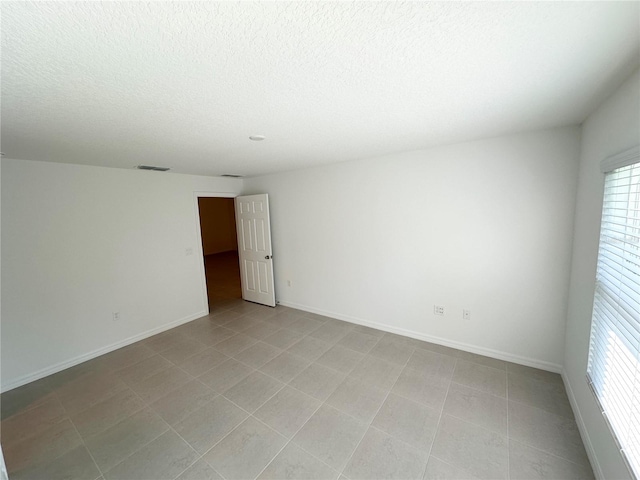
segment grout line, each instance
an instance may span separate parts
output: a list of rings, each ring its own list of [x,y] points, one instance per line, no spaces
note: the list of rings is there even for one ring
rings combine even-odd
[[[100,478],[100,477],[104,478],[104,473],[100,467],[97,463],[92,453],[86,444],[85,440],[79,432],[75,424],[62,404],[55,391],[54,390],[54,394],[61,405],[65,411],[66,414],[69,421],[72,425],[82,444],[92,460],[99,474],[96,478]],[[63,455],[59,455],[56,459],[61,457]],[[69,452],[64,452],[67,453]]]
[[[46,397],[55,393],[55,389],[51,388],[46,392],[43,396],[39,398],[37,402],[31,404],[25,408],[18,411],[0,420],[0,423],[3,423],[11,419],[19,416],[23,414],[36,408],[40,407],[48,402],[50,400],[42,400]],[[6,394],[0,394],[0,405],[2,402],[2,396]],[[47,384],[47,388],[50,388],[50,387]]]
[[[169,426],[171,430],[174,433],[192,450],[196,453],[196,457],[194,461],[190,464],[182,471],[175,476],[174,478],[178,478],[178,477],[201,459],[203,455],[200,455],[198,451],[197,451],[174,429],[172,425],[165,421]]]
[[[303,424],[291,437],[280,450],[263,469],[258,475],[259,476],[272,462],[287,445],[292,442],[293,439],[297,434],[315,414],[322,406],[326,405],[331,408],[333,408],[342,413],[352,418],[360,423],[365,423],[349,414],[329,405],[326,403],[330,395],[324,401],[320,401],[320,400],[300,390],[299,390],[292,386],[287,383],[271,397],[262,404],[256,409],[254,413],[256,412],[282,390],[287,387],[289,387],[302,394],[306,396],[319,402],[319,405],[309,418]],[[203,455],[203,456],[214,448],[221,442],[229,435],[234,431],[250,417],[252,417],[270,429],[274,431],[285,438],[282,434],[268,425],[252,413],[250,413],[246,410],[240,406],[238,405],[230,399],[229,399],[222,394],[219,394],[219,396],[222,396],[231,403],[247,413],[250,416],[243,420],[232,430],[215,444],[208,450]],[[299,448],[303,451],[322,463],[332,470],[337,472],[338,476],[338,477],[342,474],[341,473],[318,457],[304,449],[303,447],[295,443],[294,444],[295,446]],[[263,374],[278,381],[281,383],[284,383],[279,380],[267,374]],[[264,373],[256,369],[253,369],[255,370],[248,375],[255,372]],[[344,374],[341,372],[337,372],[345,376],[345,380],[348,375],[349,374]],[[236,360],[240,363],[243,363],[243,365],[247,365],[238,360]],[[365,360],[363,358],[361,361]],[[331,370],[335,371],[336,370],[330,369]],[[211,467],[215,470],[213,466]],[[298,358],[302,358],[304,357],[300,357]],[[358,362],[357,366],[360,362]],[[310,364],[313,363],[312,361]],[[232,387],[229,388],[233,388],[233,385]],[[385,399],[386,401],[386,396]]]
[[[300,432],[312,417],[324,406],[330,406],[327,402],[333,392],[323,400],[318,399],[290,385],[290,382],[311,365],[318,362],[316,361],[326,353],[326,351],[322,353],[319,357],[312,360],[306,358],[289,351],[289,348],[306,338],[311,338],[326,343],[330,346],[329,350],[340,343],[346,336],[353,332],[356,325],[349,322],[341,322],[352,325],[348,330],[336,340],[331,342],[324,341],[312,336],[314,332],[326,325],[329,320],[326,320],[313,330],[306,333],[291,329],[286,326],[281,327],[275,323],[262,320],[258,317],[258,309],[249,309],[245,312],[240,312],[232,309],[236,306],[230,308],[224,307],[200,318],[215,317],[230,312],[239,315],[223,324],[211,322],[217,328],[224,328],[229,329],[227,325],[242,318],[249,318],[279,328],[276,332],[271,332],[267,337],[275,333],[285,330],[297,334],[302,335],[300,339],[295,342],[284,349],[271,345],[279,350],[278,356],[285,352],[305,360],[308,364],[302,371],[297,373],[293,378],[286,383],[281,380],[239,360],[216,349],[215,346],[233,336],[240,334],[247,335],[242,332],[237,332],[233,330],[234,334],[230,337],[221,340],[212,344],[203,344],[207,350],[209,347],[227,357],[221,362],[217,363],[205,372],[197,376],[192,375],[184,370],[176,363],[167,359],[176,368],[190,377],[190,381],[194,379],[214,392],[216,397],[221,396],[231,403],[249,415],[237,425],[226,435],[216,443],[201,456],[172,426],[158,415],[168,428],[159,435],[143,445],[118,463],[109,469],[110,470],[125,461],[133,455],[169,431],[174,432],[183,441],[198,455],[194,461],[184,470],[177,476],[179,476],[200,460],[212,449],[225,439],[249,418],[252,417],[270,429],[275,431],[284,438],[287,438],[258,418],[254,414],[287,386],[302,394],[319,402],[318,406],[311,415],[293,435],[286,441],[284,445],[276,454],[266,466],[261,470],[260,475],[286,447],[292,442],[294,437]],[[282,384],[282,386],[272,395],[255,409],[254,413],[249,412],[232,401],[216,390],[212,388],[202,381],[200,377],[212,371],[230,359],[232,359],[251,369],[249,375],[258,372]],[[367,429],[373,428],[386,434],[402,443],[414,448],[413,446],[394,436],[372,425],[373,422],[388,398],[403,373],[408,367],[409,361],[415,352],[423,350],[455,359],[454,370],[457,365],[458,361],[470,361],[465,359],[456,357],[431,350],[412,346],[413,350],[411,354],[405,363],[394,383],[388,390],[384,399],[369,422],[363,422],[359,419],[337,408],[337,410],[361,423],[366,425]],[[318,364],[344,377],[343,381],[364,361],[367,356],[374,358],[379,358],[369,353],[385,338],[385,334],[381,336],[376,336],[377,340],[373,346],[365,353],[345,345],[340,345],[344,348],[358,353],[363,356],[354,366],[345,373],[335,369],[326,365]],[[172,346],[166,348],[159,351],[155,351],[146,345],[149,339],[143,339],[131,345],[132,346],[138,344],[149,348],[154,354],[140,360],[124,367],[114,370],[107,368],[105,371],[113,375],[121,381],[123,381],[117,373],[124,369],[132,367],[156,355],[166,359],[161,353],[168,351]],[[54,396],[61,405],[66,416],[61,421],[68,419],[73,426],[83,445],[90,455],[100,475],[105,475],[95,461],[95,459],[89,450],[83,438],[80,434],[77,428],[71,419],[69,413],[60,400],[54,388],[48,393],[53,393]],[[432,451],[444,413],[444,409],[449,393],[450,388],[452,383],[458,384],[458,382],[453,382],[450,377],[447,387],[447,390],[444,401],[440,409],[440,415],[437,422],[436,431],[427,456],[425,461],[428,462]],[[507,473],[509,477],[510,462],[509,453],[509,445],[511,440],[509,428],[509,397],[508,378],[510,374],[508,364],[505,372],[501,369],[496,369],[506,373],[507,379],[507,394],[506,398],[507,404]],[[110,428],[128,419],[139,412],[144,409],[148,409],[152,412],[157,415],[151,406],[152,402],[148,403],[127,383],[123,382],[126,386],[128,390],[132,391],[142,402],[144,406],[134,412],[124,419],[109,427]],[[549,454],[553,456],[577,465],[581,465],[573,461],[546,451],[535,446],[529,445],[526,441],[522,443],[543,453]],[[343,472],[349,465],[355,453],[366,435],[366,429],[364,435],[357,444],[354,450],[342,469]],[[119,391],[95,403],[88,406],[77,413],[83,412],[111,398],[121,392]],[[300,446],[294,443],[296,446],[334,471],[334,468]],[[563,418],[564,417],[532,405],[520,402],[514,403],[521,403],[526,406],[531,408],[535,408],[543,412]],[[433,409],[434,407],[412,399],[393,393],[400,397],[414,402],[425,407]],[[263,342],[264,338],[258,339],[252,337],[256,342],[239,352],[234,353],[236,355],[260,342]],[[498,398],[503,398],[463,384],[459,384],[464,386]],[[178,390],[180,387],[171,390],[154,401],[154,402]],[[182,335],[191,340],[197,340],[196,336],[187,335],[183,332],[178,332]],[[239,381],[224,391],[228,391],[239,383],[243,381],[246,377],[244,377]],[[371,383],[365,383],[365,385],[381,390],[379,387]],[[544,380],[534,378],[532,379],[540,382],[553,384],[553,382],[547,382]],[[481,425],[476,425],[491,432],[498,433]],[[515,372],[512,374],[522,376],[528,378],[532,378],[527,375],[521,375]],[[193,357],[201,352],[197,352],[183,361]],[[163,370],[144,377],[149,378]],[[496,368],[478,363],[480,365],[489,368]],[[268,317],[270,318],[278,314],[277,313]],[[169,336],[171,330],[166,332]],[[204,460],[211,468],[215,469]],[[65,452],[57,458],[69,452]],[[311,319],[318,321],[315,317]],[[21,413],[31,410],[27,409]],[[182,325],[174,328],[181,328]],[[160,332],[161,336],[165,332]],[[339,475],[345,473],[338,472]],[[190,414],[195,413],[198,409]],[[35,408],[41,405],[36,405]],[[468,422],[475,425],[473,422]],[[477,362],[470,362],[475,364]],[[459,420],[468,421],[464,419]],[[192,320],[197,321],[198,319]]]
[[[517,439],[513,439],[514,442],[520,443],[525,446],[535,450],[543,454],[551,456],[564,461],[568,462],[577,466],[582,467],[586,466],[591,468],[590,463],[579,463],[575,461],[566,458],[558,455],[554,453],[544,450],[538,446],[532,445],[523,440]]]
[[[2,439],[4,449],[6,451],[8,447],[24,442],[33,438],[59,423],[63,422],[66,418],[70,420],[69,414],[55,394],[55,392],[50,392],[46,395],[53,395],[53,397],[46,401],[31,407],[4,419],[0,423],[4,424],[6,422],[21,417],[25,414],[43,406],[49,402],[54,401],[60,406],[62,413],[59,420],[49,425],[42,431],[28,434],[24,437],[18,440],[8,439]],[[2,438],[1,434],[0,438]]]
[[[208,465],[217,473],[222,477],[225,478],[213,467],[202,457],[207,453],[231,433],[247,420],[252,415],[247,411],[210,387],[196,377],[191,378],[197,381],[209,389],[217,395],[214,398],[214,399],[221,396],[234,405],[247,413],[248,417],[244,419],[226,435],[212,446],[211,449],[207,450],[204,454],[200,454],[185,438],[176,431],[174,427],[165,420],[158,414],[154,410],[151,404],[169,395],[179,389],[180,387],[174,389],[150,403],[148,403],[136,392],[132,390],[142,401],[146,406],[142,408],[148,408],[161,418],[161,420],[170,428],[164,432],[157,437],[142,446],[120,462],[109,469],[110,470],[116,466],[122,463],[126,460],[145,447],[169,431],[171,431],[177,435],[188,447],[196,453],[196,457],[194,461],[190,464],[174,478],[177,478],[181,475],[187,470],[201,459]],[[194,413],[204,407],[204,404],[203,406],[195,410],[188,415],[190,415]],[[282,388],[266,401],[267,402],[281,390]],[[254,369],[253,373],[258,370]]]
[[[97,402],[89,404],[85,407],[75,412],[70,413],[59,398],[57,399],[70,420],[72,416],[76,416],[87,411],[88,410],[102,403],[112,399],[113,397],[126,391],[127,390],[132,390],[122,379],[118,378],[125,386],[125,388],[118,390],[111,394],[101,399]]]
[[[201,455],[186,439],[176,431],[174,427],[165,420],[155,411],[151,405],[153,403],[176,391],[177,389],[172,390],[166,394],[150,403],[147,403],[138,393],[131,389],[134,394],[143,402],[144,406],[143,408],[134,412],[134,414],[143,409],[147,408],[159,417],[168,427],[170,428],[149,442],[142,446],[137,450],[117,464],[109,469],[110,470],[124,461],[169,431],[173,431],[180,439],[186,443],[188,447],[196,453],[197,457],[192,463],[174,478],[178,477],[192,466],[204,456],[204,454]],[[202,382],[198,382],[211,390],[215,395],[214,399],[220,396],[220,394]],[[200,410],[201,406],[193,412]],[[126,418],[129,419],[133,414]]]
[[[495,434],[508,439],[508,435],[499,432],[488,427],[484,425],[479,424],[464,418],[454,415],[450,413],[446,413],[447,416],[471,425],[485,431],[489,433]],[[410,400],[412,399],[407,399]]]
[[[369,354],[364,354],[363,358],[350,370],[346,373],[335,369],[329,366],[317,363],[316,361],[311,361],[305,369],[314,364],[315,363],[320,366],[328,369],[344,377],[336,389],[346,380],[357,367],[359,365],[369,356],[372,358],[387,362],[392,365],[399,365],[385,360],[384,360]],[[436,411],[436,407],[424,403],[414,399],[408,397],[396,392],[392,392],[392,390],[406,368],[409,368],[408,363],[411,357],[404,363],[406,364],[402,366],[402,369],[393,384],[388,390],[388,394],[385,398],[385,402],[389,394],[393,393],[395,395],[406,400],[413,402],[423,407],[431,409]],[[322,401],[314,397],[290,384],[293,379],[297,378],[298,374],[291,380],[287,383],[284,384],[285,388],[287,386],[309,397],[322,402],[322,405],[326,404],[330,407],[335,409],[361,423],[366,423],[360,419],[329,404],[326,403],[330,397],[335,391],[335,388],[329,395],[326,399]],[[505,397],[501,397],[466,385],[455,382],[449,378],[447,385],[447,392],[444,400],[440,409],[441,417],[443,412],[447,397],[451,384],[461,385],[462,386],[479,392],[485,394],[492,396],[500,400],[506,400]],[[252,366],[243,362],[235,357],[229,357],[253,370],[248,375],[244,377],[237,383],[225,390],[225,392],[229,390],[245,379],[250,375],[256,372],[264,375],[268,377],[281,383],[285,383],[279,379]],[[489,432],[497,434],[503,436],[507,437],[507,435],[500,432],[487,427],[487,426],[476,423],[467,419],[463,418],[451,414],[447,414],[450,416],[457,419],[471,424]],[[283,386],[280,390],[257,408],[256,411],[259,409],[284,388]],[[364,384],[372,387],[378,390],[386,390],[379,387],[374,384],[364,383]],[[385,434],[389,435],[398,440],[410,446],[411,445],[396,437],[384,431]],[[226,397],[223,393],[219,393],[214,390],[217,393],[236,405],[236,404]],[[238,405],[237,406],[250,415],[253,415]],[[453,359],[457,361],[458,359],[454,357],[448,357]],[[298,357],[308,361],[309,360],[298,356]],[[202,383],[209,388],[207,384],[203,382]],[[414,352],[418,350],[414,347],[411,348],[414,348]],[[383,431],[378,428],[374,427],[378,430]],[[293,354],[292,355],[296,356],[298,355]],[[356,379],[354,380],[360,381]],[[439,427],[439,420],[438,425]]]
[[[147,409],[158,417],[168,428],[155,437],[149,441],[145,443],[135,450],[129,454],[116,464],[110,467],[107,471],[103,473],[103,478],[105,473],[107,473],[111,470],[125,461],[151,443],[163,435],[171,429],[171,427],[160,415],[156,413],[146,401],[136,392],[132,390],[140,399],[145,405],[143,408],[130,415],[129,416],[106,429],[96,435],[103,433],[107,430],[131,418],[132,416],[145,409]]]
[[[441,462],[446,464],[456,469],[461,470],[467,473],[475,480],[478,478],[473,475],[470,471],[469,473],[468,469],[462,467],[458,465],[451,463],[450,461],[444,460],[441,458],[432,454],[431,454],[429,458],[434,458]]]
[[[360,423],[367,424],[368,427],[376,428],[378,430],[390,436],[404,444],[405,444],[414,449],[416,448],[397,437],[381,430],[371,425],[373,420],[388,397],[392,392],[393,388],[406,368],[409,368],[408,363],[414,353],[412,352],[408,359],[402,367],[398,376],[394,382],[388,390],[387,394],[384,399],[378,410],[372,419],[368,424],[360,419],[329,404],[327,402],[331,395],[339,386],[339,385],[329,394],[325,400],[321,400],[314,397],[303,391],[296,388],[289,383],[285,383],[283,387],[271,397],[262,404],[255,410],[256,412],[265,404],[286,387],[289,387],[302,394],[308,397],[320,402],[319,406],[314,413],[314,414],[324,405],[335,409],[341,413],[344,414]],[[317,364],[328,369],[344,377],[340,383],[340,384],[344,382],[350,375],[355,369],[355,368],[365,360],[367,356],[371,356],[371,358],[377,359],[388,363],[392,365],[399,365],[385,360],[384,360],[369,354],[364,354],[363,358],[350,370],[346,373],[337,370],[325,365]],[[229,357],[253,370],[248,375],[244,377],[237,383],[228,388],[225,392],[229,390],[235,386],[250,375],[256,372],[260,373],[281,383],[283,383],[282,381],[258,369],[239,360],[234,357]],[[423,407],[436,410],[434,407],[404,396],[395,392],[394,394],[402,398],[415,403]],[[224,393],[219,393],[214,390],[220,396],[222,396],[227,400],[251,416],[259,420],[255,415],[249,412],[225,396]],[[300,446],[295,444],[304,451],[320,461],[329,467],[333,470],[336,470],[317,457]],[[385,390],[373,384],[364,384],[372,387],[378,390]],[[414,348],[414,352],[418,350],[417,348],[413,347]],[[200,382],[209,388],[204,382]],[[303,359],[309,361],[303,357],[302,357],[298,357]],[[310,365],[316,362],[310,362],[309,366]],[[441,412],[443,407],[440,408]],[[245,420],[239,423],[243,423],[246,419]],[[449,384],[452,382],[449,380]],[[301,427],[298,431],[303,428]],[[298,376],[296,375],[294,379]],[[298,355],[293,354],[294,356]],[[443,404],[444,407],[444,401]]]
[[[513,438],[514,441],[521,443],[526,446],[532,448],[541,452],[563,460],[577,465],[585,465],[585,461],[581,463],[576,461],[560,455],[554,452],[546,450],[538,445],[534,445],[525,439],[517,438]],[[532,408],[538,410],[544,414],[551,415],[558,417],[565,420],[570,420],[565,417],[560,416],[539,408],[526,404],[512,400],[510,400],[509,403],[519,404],[524,406],[528,408]],[[585,453],[586,464],[592,469],[592,466],[589,459],[587,454]],[[584,448],[584,443],[581,438],[580,440],[582,444]],[[576,431],[579,433],[578,428],[576,423]],[[510,435],[508,438],[511,439]],[[507,408],[509,407],[507,404]]]
[[[452,379],[450,382],[456,385],[463,386],[461,387],[467,388],[485,395],[488,395],[497,399],[502,400],[507,400],[507,397],[505,396],[496,395],[494,394],[467,384],[461,383]]]
[[[547,415],[551,415],[551,416],[560,418],[561,419],[575,422],[575,417],[569,417],[547,410],[536,405],[532,405],[532,404],[521,401],[515,400],[508,400],[509,402],[521,405],[530,408],[534,409],[543,413]]]
[[[404,370],[417,349],[416,347],[410,347],[414,349],[413,350],[406,360],[404,365],[398,376],[395,381],[391,387],[388,391],[385,397],[367,425],[367,428],[351,454],[342,468],[340,474],[344,475],[344,471],[349,467],[350,463],[367,433],[368,429],[372,427],[373,422],[386,402],[393,389],[397,383]],[[421,479],[424,475],[424,468],[422,474]],[[389,435],[390,436],[395,439],[397,437]],[[425,469],[426,467],[426,460],[425,462]],[[388,435],[386,432],[383,433]],[[428,455],[427,460],[428,462]]]
[[[253,417],[253,414],[241,406],[236,403],[231,399],[225,396],[219,392],[215,398],[222,397],[229,402],[247,414],[247,417],[241,421],[230,431],[211,447],[202,455],[204,456],[229,435],[234,431],[250,417]],[[288,385],[284,384],[280,388],[264,402],[257,407],[255,411],[259,410],[262,406],[268,402],[284,388]],[[197,409],[193,412],[190,415],[200,410],[204,406]],[[225,390],[225,392],[236,386],[237,384]],[[259,371],[255,370],[248,375],[250,375]],[[244,381],[248,376],[243,378]],[[277,432],[279,435],[284,436],[278,432]],[[270,426],[269,428],[273,430]]]
[[[341,473],[318,457],[293,441],[295,437],[304,427],[308,422],[322,407],[326,405],[326,400],[322,401],[287,384],[291,388],[307,397],[311,398],[319,403],[318,407],[314,411],[309,417],[290,437],[285,444],[264,468],[258,474],[256,478],[260,476],[279,454],[291,443],[298,448],[325,465],[333,471],[337,473],[336,479],[340,477]],[[269,428],[284,436],[268,425],[260,419],[251,413],[251,416]],[[346,413],[337,409],[335,409],[342,413]],[[348,414],[346,414],[352,418],[356,419]],[[330,408],[336,408],[328,405]],[[361,423],[363,422],[357,420]]]
[[[252,414],[251,417],[262,423],[262,424],[275,431],[282,436],[287,440],[283,446],[256,476],[255,478],[258,478],[287,446],[292,443],[293,439],[298,433],[306,424],[316,413],[324,404],[320,402],[320,404],[307,420],[298,428],[290,438],[285,437],[279,432],[272,427],[268,425],[260,419]],[[326,465],[334,471],[336,470],[327,464],[302,448],[298,445],[294,443],[294,445],[301,449],[321,462]]]
[[[438,420],[435,434],[428,452],[427,459],[427,463],[432,453],[434,445],[438,436],[445,407],[447,398],[448,398],[453,376],[454,376],[457,365],[458,359],[455,357],[451,357],[455,359],[453,372],[447,386],[447,390],[440,410],[440,414]],[[423,477],[426,470],[426,466],[425,468],[425,472],[423,472]]]
[[[91,453],[87,447],[82,436],[79,433],[74,423],[70,417],[69,413],[60,400],[54,389],[46,394],[48,395],[53,395],[53,399],[59,404],[62,409],[63,413],[59,421],[52,424],[45,429],[46,430],[67,420],[70,422],[80,441],[80,445],[84,446],[90,456],[101,477],[102,473]],[[72,450],[78,447],[73,447],[48,460],[43,461],[42,463],[50,463],[60,458]],[[16,442],[10,442],[9,445],[18,444],[31,439],[42,433],[41,431],[38,434],[30,435]],[[22,415],[22,414],[44,405],[46,401],[35,406],[26,409],[18,414],[16,415]],[[31,464],[27,464],[22,468],[24,469],[35,466]]]
[[[92,460],[99,474],[99,476],[95,478],[104,478],[104,473],[99,466],[90,450],[87,446],[82,437],[78,434],[81,438],[82,444]],[[77,433],[77,429],[74,424],[74,430],[75,428]]]
[[[229,357],[253,370],[249,375],[258,372],[283,384],[283,386],[268,399],[264,402],[252,413],[251,413],[222,394],[224,393],[219,393],[200,381],[202,383],[213,391],[219,396],[223,397],[228,401],[249,415],[243,420],[232,430],[215,444],[200,457],[201,458],[212,449],[225,439],[229,435],[234,431],[243,423],[248,419],[246,418],[252,417],[272,430],[276,431],[279,435],[284,436],[279,432],[278,432],[257,417],[253,414],[258,411],[261,407],[267,403],[274,397],[283,389],[288,386],[293,389],[302,394],[317,401],[321,401],[316,398],[311,396],[304,392],[268,374],[263,372],[260,370],[239,360],[234,357]],[[369,428],[373,428],[389,436],[413,449],[417,448],[416,447],[395,436],[388,433],[372,425],[372,423],[375,418],[391,393],[395,385],[406,368],[409,368],[408,364],[414,352],[419,350],[413,346],[414,350],[405,363],[402,367],[402,369],[391,387],[389,388],[386,396],[370,422],[364,422],[360,419],[350,414],[328,404],[327,402],[331,395],[328,396],[325,400],[320,402],[320,404],[317,408],[312,415],[313,416],[322,406],[327,405],[327,406],[335,409],[341,413],[344,414],[360,423],[367,425],[367,429]],[[351,374],[360,363],[362,363],[369,354],[364,354],[363,358],[346,374],[342,372],[335,370],[330,367],[325,367],[339,374],[344,376],[343,382]],[[301,445],[294,444],[299,448],[330,468],[335,471],[333,467],[327,464],[323,461],[310,452],[306,451]],[[427,405],[415,400],[406,397],[397,393],[393,393],[396,395],[407,400],[414,402],[424,407],[434,409],[434,407]],[[295,435],[303,428],[306,423],[306,421],[291,438],[285,444],[282,448],[276,455],[277,456],[292,440]],[[499,433],[480,425],[478,425],[472,422],[468,422],[493,433]],[[445,402],[444,401],[440,410],[441,414],[438,423],[439,427],[440,420],[444,407]],[[365,384],[377,389],[382,391],[382,389],[372,384]],[[451,383],[456,383],[449,380],[448,388],[450,387]],[[460,420],[467,421],[467,420],[456,417],[452,415],[452,417],[457,418]],[[427,455],[425,465],[426,469],[426,462],[428,462],[429,455]],[[356,447],[356,451],[357,449],[362,440],[362,438]],[[237,383],[226,390],[227,391],[234,387]],[[177,389],[175,389],[170,392],[167,395],[174,392]],[[394,365],[398,365],[391,362],[386,362]],[[350,460],[355,452],[355,449],[351,457],[348,458]],[[239,383],[247,377],[245,377],[238,382]],[[370,356],[374,358],[378,359],[378,357]],[[348,465],[348,461],[343,469]],[[487,393],[479,390],[477,390],[483,393]],[[504,397],[496,397],[501,399]],[[267,467],[268,465],[272,462],[268,462]],[[431,448],[433,445],[432,441]],[[303,358],[302,356],[298,358]],[[457,361],[454,357],[450,357],[455,359]],[[311,362],[310,364],[315,363]],[[342,472],[338,472],[341,473],[344,475]],[[445,400],[446,402],[446,395]],[[448,389],[447,393],[448,395]],[[435,442],[435,436],[434,439]]]
[[[288,385],[276,379],[274,379],[283,385],[279,389],[266,400],[257,407],[254,412],[258,410],[279,393],[283,389]],[[235,405],[239,408],[246,412],[246,413],[251,416],[254,414],[237,404],[231,399],[227,397],[223,393],[218,395],[225,397],[224,398]],[[257,370],[255,370],[247,376],[242,381],[247,378],[254,373],[263,373]],[[226,392],[233,388],[241,382],[237,382],[239,383],[224,391]],[[264,374],[262,375],[269,376]],[[268,377],[273,378],[274,377]]]

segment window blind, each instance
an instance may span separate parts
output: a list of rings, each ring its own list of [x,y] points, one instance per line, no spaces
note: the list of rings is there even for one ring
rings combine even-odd
[[[634,149],[603,161],[603,167],[606,171],[600,238],[598,254],[588,367],[588,378],[610,426],[628,463],[636,478],[640,477],[640,162],[640,149]]]

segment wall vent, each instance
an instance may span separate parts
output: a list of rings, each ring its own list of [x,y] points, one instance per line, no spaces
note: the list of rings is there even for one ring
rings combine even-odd
[[[139,165],[135,168],[142,170],[160,171],[163,172],[169,171],[171,169],[168,167],[163,167],[144,165]]]

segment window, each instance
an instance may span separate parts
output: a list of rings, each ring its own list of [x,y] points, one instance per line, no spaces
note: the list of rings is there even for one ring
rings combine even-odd
[[[605,184],[592,321],[588,369],[588,378],[608,422],[632,471],[640,478],[640,162],[640,147],[604,160],[601,168],[605,173]]]

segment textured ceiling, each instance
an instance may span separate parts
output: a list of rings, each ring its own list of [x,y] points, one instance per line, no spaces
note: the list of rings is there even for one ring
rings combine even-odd
[[[639,2],[600,2],[422,2],[400,3],[374,2],[165,2],[161,3],[115,2],[2,2],[2,149],[8,158],[27,159],[130,168],[138,164],[166,165],[178,172],[211,175],[230,173],[254,175],[373,156],[519,131],[579,123],[597,103],[639,65]],[[253,133],[267,136],[261,143],[247,140]]]

